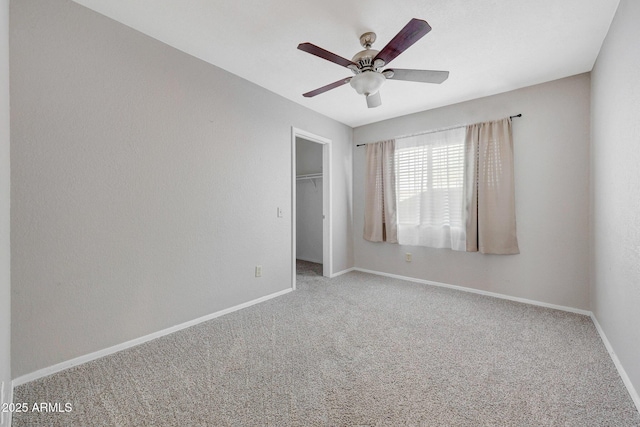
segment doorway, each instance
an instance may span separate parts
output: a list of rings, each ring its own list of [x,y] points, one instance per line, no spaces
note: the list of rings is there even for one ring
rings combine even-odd
[[[303,263],[321,268],[322,276],[330,278],[332,269],[331,218],[331,187],[330,183],[331,173],[331,140],[296,128],[292,128],[291,142],[292,146],[292,288],[296,289],[296,266],[298,258]]]

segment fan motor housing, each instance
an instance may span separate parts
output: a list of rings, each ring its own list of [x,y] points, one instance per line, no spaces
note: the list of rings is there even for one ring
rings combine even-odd
[[[374,69],[374,65],[373,63],[374,59],[379,52],[378,50],[372,49],[365,49],[365,50],[358,52],[352,59],[353,62],[357,64],[359,71],[369,71]]]

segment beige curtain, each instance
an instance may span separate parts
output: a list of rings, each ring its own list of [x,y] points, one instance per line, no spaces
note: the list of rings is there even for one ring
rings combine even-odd
[[[367,144],[366,149],[365,205],[364,232],[364,239],[374,242],[382,242],[397,243],[396,192],[394,156],[395,150],[395,140],[390,140]]]
[[[511,119],[506,118],[501,120],[467,126],[465,145],[465,208],[467,216],[466,227],[466,250],[470,252],[478,251],[487,254],[519,254],[516,232],[513,150]]]

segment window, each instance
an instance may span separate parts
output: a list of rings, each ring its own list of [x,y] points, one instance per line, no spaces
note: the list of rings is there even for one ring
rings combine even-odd
[[[395,157],[398,242],[404,245],[416,245],[459,250],[465,250],[465,219],[463,202],[464,198],[464,157],[465,127],[404,138],[397,140]]]
[[[519,254],[516,231],[513,150],[511,117],[452,129],[367,144],[366,158],[367,168],[365,187],[365,224],[363,238],[373,242],[387,242],[492,254]]]

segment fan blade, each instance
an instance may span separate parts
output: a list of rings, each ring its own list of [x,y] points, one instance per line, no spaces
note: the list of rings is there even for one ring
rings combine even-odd
[[[377,54],[376,59],[382,59],[387,64],[388,64],[399,55],[411,46],[430,31],[432,29],[426,21],[414,18]]]
[[[393,76],[387,77],[387,79],[429,83],[439,84],[445,81],[449,75],[449,71],[422,70],[403,69],[389,69],[382,72],[384,73],[388,71],[393,72]]]
[[[346,67],[353,66],[357,67],[357,65],[351,61],[317,46],[310,43],[302,43],[297,46],[298,49],[314,55],[337,64]]]
[[[322,87],[309,92],[308,92],[302,95],[305,97],[312,97],[320,94],[343,85],[351,81],[351,77],[348,77]]]
[[[379,91],[374,94],[373,94],[366,96],[366,99],[368,108],[373,108],[377,107],[381,105],[381,99]]]

